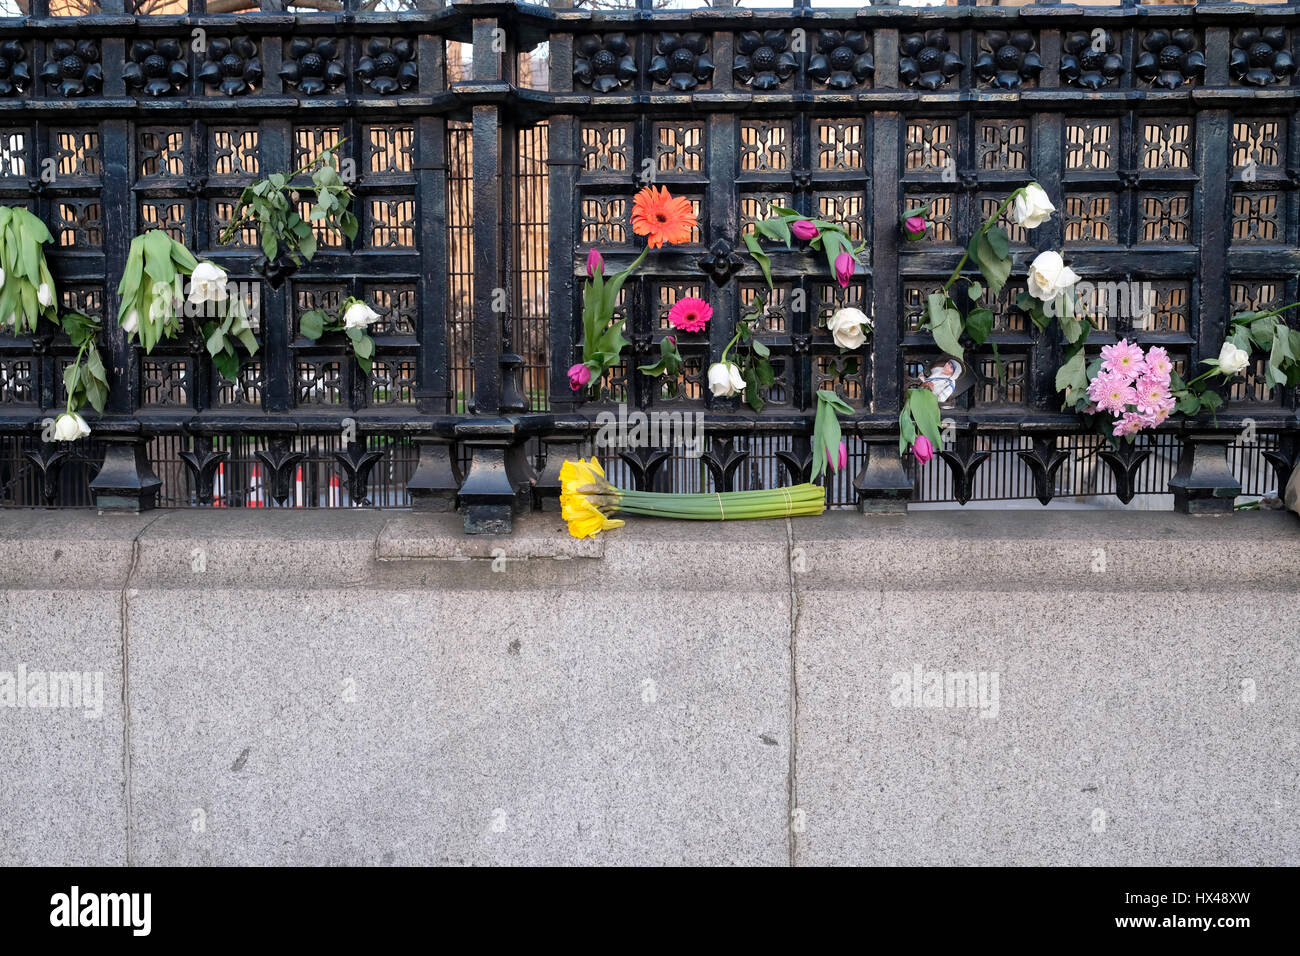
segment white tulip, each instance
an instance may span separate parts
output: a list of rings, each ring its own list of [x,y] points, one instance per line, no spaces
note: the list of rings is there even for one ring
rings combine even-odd
[[[38,303],[43,307],[50,307],[54,305],[54,298],[52,290],[48,283],[41,283],[38,289],[37,295]]]
[[[871,327],[871,320],[859,309],[848,307],[836,311],[828,321],[826,327],[831,333],[836,344],[844,349],[853,350],[858,348],[865,342],[866,328]]]
[[[1237,347],[1231,342],[1224,342],[1218,358],[1219,370],[1226,376],[1230,377],[1244,371],[1249,363],[1249,356],[1247,352]]]
[[[206,261],[198,263],[192,273],[188,298],[189,303],[222,302],[227,298],[227,272],[214,264]]]
[[[54,440],[59,441],[73,441],[90,435],[91,431],[81,414],[64,412],[57,417],[54,424]]]
[[[344,312],[344,327],[349,329],[354,328],[364,329],[380,318],[379,314],[364,303],[355,302]]]
[[[1017,225],[1029,229],[1036,227],[1049,219],[1055,208],[1045,192],[1039,184],[1031,183],[1022,194],[1017,195],[1012,205],[1012,219]]]
[[[0,268],[0,287],[3,287],[5,280],[6,274],[4,270]]]
[[[739,368],[731,363],[719,363],[712,364],[708,371],[709,386],[714,397],[730,397],[743,391],[746,385]]]
[[[138,310],[132,309],[120,323],[121,330],[129,335],[137,333],[139,328],[140,318]]]
[[[1046,251],[1041,253],[1034,259],[1029,268],[1027,283],[1030,294],[1045,302],[1053,301],[1077,283],[1080,277],[1065,265],[1060,254],[1054,251]]]

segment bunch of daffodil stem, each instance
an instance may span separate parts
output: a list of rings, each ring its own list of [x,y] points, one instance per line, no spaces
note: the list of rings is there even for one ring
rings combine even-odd
[[[625,522],[608,516],[621,513],[691,520],[732,520],[819,515],[825,510],[825,488],[808,483],[785,488],[740,492],[700,493],[662,493],[620,489],[608,481],[597,459],[565,461],[560,471],[562,515],[573,538],[592,537],[601,531],[622,527]]]

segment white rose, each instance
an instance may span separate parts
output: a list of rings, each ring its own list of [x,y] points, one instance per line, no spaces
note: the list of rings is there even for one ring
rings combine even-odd
[[[708,371],[709,386],[713,395],[717,397],[730,397],[739,393],[745,389],[745,382],[738,367],[731,363],[720,363],[712,364]]]
[[[1028,229],[1034,228],[1048,220],[1055,208],[1041,186],[1035,182],[1025,188],[1024,192],[1016,196],[1012,206],[1012,217],[1016,224]]]
[[[1218,358],[1220,372],[1230,377],[1243,371],[1249,365],[1249,356],[1247,352],[1237,347],[1231,342],[1224,342]]]
[[[356,302],[347,308],[344,315],[344,328],[359,328],[364,329],[380,318],[379,314],[364,303]]]
[[[38,303],[43,307],[49,307],[54,305],[54,298],[52,290],[48,283],[41,283],[38,289],[37,295]]]
[[[120,325],[121,330],[129,335],[137,333],[139,328],[140,317],[137,309],[132,309],[122,321]]]
[[[871,326],[871,320],[860,310],[850,307],[841,309],[834,313],[827,323],[827,329],[832,333],[835,343],[845,349],[851,350],[859,348],[865,341],[866,334],[864,326]]]
[[[54,440],[59,441],[74,441],[80,438],[90,435],[91,431],[81,414],[64,412],[56,418],[54,426]]]
[[[1079,276],[1066,266],[1060,254],[1054,251],[1046,251],[1041,253],[1034,259],[1029,268],[1027,284],[1030,294],[1045,302],[1051,302],[1075,285],[1079,280]]]
[[[206,261],[198,264],[192,272],[188,299],[190,303],[221,302],[227,298],[227,272],[214,264]]]

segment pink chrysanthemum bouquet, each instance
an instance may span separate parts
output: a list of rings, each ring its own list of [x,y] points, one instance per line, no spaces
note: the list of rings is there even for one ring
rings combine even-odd
[[[1166,350],[1158,345],[1144,351],[1141,345],[1122,339],[1114,345],[1103,347],[1100,358],[1089,371],[1088,398],[1091,404],[1084,409],[1085,413],[1111,415],[1113,420],[1111,434],[1115,437],[1131,437],[1141,430],[1155,427],[1165,421],[1175,408],[1177,400],[1172,390],[1173,365]]]

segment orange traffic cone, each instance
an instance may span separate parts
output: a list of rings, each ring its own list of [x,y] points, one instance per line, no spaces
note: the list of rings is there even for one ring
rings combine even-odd
[[[329,490],[329,507],[337,508],[341,506],[341,492],[339,480],[337,474],[331,475]]]
[[[300,465],[296,469],[295,486],[295,507],[299,508],[304,507],[304,483],[302,466]]]
[[[224,462],[220,462],[214,480],[212,507],[217,508],[222,508],[226,507],[224,502],[225,488]]]
[[[248,500],[246,506],[252,508],[258,508],[265,507],[264,495],[261,475],[259,466],[254,465],[252,469]]]

